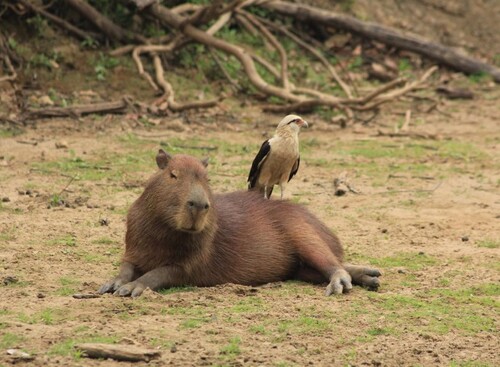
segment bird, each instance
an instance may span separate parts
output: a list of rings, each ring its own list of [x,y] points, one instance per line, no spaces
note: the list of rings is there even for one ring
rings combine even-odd
[[[298,135],[300,131],[301,127],[308,127],[308,123],[303,119],[296,115],[288,115],[281,120],[276,129],[275,135],[271,138],[263,142],[258,152],[253,161],[247,181],[249,190],[258,190],[263,194],[266,199],[269,199],[272,193],[274,185],[279,185],[281,190],[281,199],[283,199],[285,186],[294,176],[297,172],[300,164],[299,143]]]

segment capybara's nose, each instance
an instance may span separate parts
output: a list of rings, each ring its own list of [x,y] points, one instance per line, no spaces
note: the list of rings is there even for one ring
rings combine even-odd
[[[188,207],[192,210],[208,210],[210,206],[210,205],[207,201],[203,200],[197,201],[192,200],[188,201]]]
[[[207,195],[205,191],[202,186],[196,185],[192,189],[188,198],[187,204],[190,211],[195,212],[201,212],[209,210],[210,204]]]

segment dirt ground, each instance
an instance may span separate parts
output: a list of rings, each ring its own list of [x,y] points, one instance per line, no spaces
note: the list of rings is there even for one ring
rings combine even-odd
[[[154,171],[154,153],[162,142],[167,150],[211,157],[210,174],[215,192],[244,188],[246,171],[264,132],[270,133],[277,117],[239,111],[237,124],[227,115],[209,119],[201,113],[190,123],[166,119],[156,127],[145,129],[125,117],[86,118],[82,121],[43,121],[19,136],[1,138],[0,192],[5,198],[0,213],[2,299],[0,321],[3,336],[0,362],[9,364],[6,348],[22,348],[36,357],[30,365],[127,365],[116,362],[80,359],[73,345],[85,341],[132,343],[162,351],[161,359],[149,363],[153,365],[432,365],[498,365],[499,234],[500,230],[498,88],[494,88],[474,101],[445,103],[446,115],[435,113],[418,116],[415,131],[437,134],[438,140],[377,137],[375,125],[344,130],[332,127],[312,115],[306,117],[313,126],[302,133],[303,164],[296,178],[291,183],[288,198],[308,206],[343,239],[349,261],[376,265],[383,271],[382,286],[378,294],[357,288],[351,294],[325,298],[324,287],[292,282],[255,288],[232,285],[203,289],[183,289],[167,294],[148,293],[137,299],[122,299],[108,295],[93,299],[73,299],[74,293],[94,293],[102,283],[116,273],[124,235],[124,217],[129,204],[139,195],[143,181]],[[334,196],[332,181],[344,171],[362,195]],[[391,126],[401,117],[387,110],[385,125]]]
[[[210,158],[209,173],[214,192],[245,189],[248,169],[263,139],[271,134],[282,116],[263,113],[241,101],[228,99],[215,109],[156,118],[131,113],[121,116],[90,116],[79,119],[39,120],[35,125],[20,129],[1,124],[0,129],[0,365],[59,366],[129,366],[135,363],[84,358],[76,345],[87,342],[133,345],[162,352],[160,357],[147,363],[153,366],[430,366],[500,366],[498,354],[500,317],[500,88],[493,83],[447,73],[453,85],[473,90],[474,100],[446,100],[430,91],[423,97],[385,105],[378,117],[367,124],[356,123],[343,130],[321,114],[303,115],[311,127],[301,132],[301,168],[290,184],[286,199],[308,207],[342,239],[348,262],[375,266],[383,272],[378,293],[356,287],[347,295],[324,297],[324,286],[291,281],[255,287],[228,284],[210,288],[188,287],[144,294],[135,300],[108,295],[86,299],[75,298],[74,294],[94,294],[103,283],[116,274],[123,249],[126,211],[141,192],[145,181],[156,169],[154,158],[159,146],[172,153],[185,153]],[[475,8],[467,1],[447,2],[428,0],[405,2],[380,1],[394,11],[386,12],[369,1],[339,2],[359,17],[411,30],[408,4],[417,4],[415,15],[422,20],[413,31],[467,50],[492,61],[499,52],[498,32],[492,32],[498,11],[478,23],[493,2],[481,1]],[[74,73],[74,65],[66,71],[63,67],[50,75],[38,75],[30,102],[38,102],[44,95],[77,96],[79,101],[112,98],[126,91],[137,97],[153,93],[132,67],[115,67],[107,89],[83,72]],[[333,180],[342,176],[361,193],[335,196]],[[11,89],[1,87],[0,112],[10,113],[16,97]],[[408,136],[391,137],[386,134],[401,126],[407,109],[412,111]],[[12,349],[29,353],[29,360],[7,354]],[[70,41],[62,42],[61,51],[79,51]],[[437,108],[428,108],[437,100]]]

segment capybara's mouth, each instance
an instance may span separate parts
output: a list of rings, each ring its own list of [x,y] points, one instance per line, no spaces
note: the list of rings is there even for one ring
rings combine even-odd
[[[194,227],[186,228],[180,228],[181,231],[189,233],[197,233],[201,231],[201,230],[193,226]]]

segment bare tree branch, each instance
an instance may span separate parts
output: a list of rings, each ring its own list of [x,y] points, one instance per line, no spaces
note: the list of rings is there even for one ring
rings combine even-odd
[[[280,56],[281,64],[281,78],[283,86],[286,90],[290,90],[290,83],[288,77],[288,59],[287,54],[284,48],[281,44],[267,28],[264,24],[261,23],[258,19],[247,12],[242,13],[251,24],[258,29],[277,51]]]
[[[438,62],[467,73],[477,73],[482,72],[490,74],[496,82],[500,82],[500,69],[492,65],[480,61],[476,59],[458,52],[451,48],[431,41],[410,33],[404,33],[393,28],[370,22],[364,22],[350,16],[320,9],[301,4],[295,4],[282,1],[275,1],[261,0],[256,2],[265,8],[299,19],[321,24],[334,26],[335,28],[344,29],[371,39],[402,49],[418,53]]]
[[[58,26],[68,31],[83,40],[91,38],[101,38],[98,34],[86,32],[76,27],[68,22],[53,14],[47,11],[43,8],[37,6],[26,0],[16,0],[20,3],[32,11],[40,14],[51,21]]]
[[[120,27],[104,16],[88,3],[82,0],[65,0],[68,4],[76,10],[90,21],[110,38],[116,41],[143,43],[147,43],[147,39],[140,35],[134,34]]]

